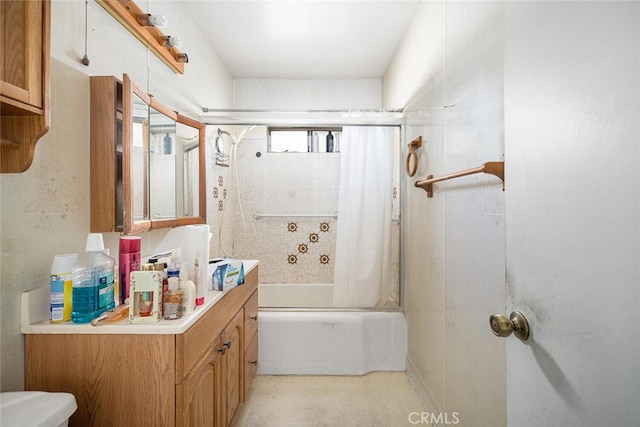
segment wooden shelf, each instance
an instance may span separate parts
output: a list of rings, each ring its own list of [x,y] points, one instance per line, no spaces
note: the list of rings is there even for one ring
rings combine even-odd
[[[108,0],[95,0],[126,28],[170,68],[176,73],[180,74],[184,74],[184,62],[179,62],[177,58],[181,53],[174,47],[167,47],[160,41],[164,34],[157,27],[149,26],[144,26],[138,23],[137,16],[146,13],[137,6],[134,1]]]

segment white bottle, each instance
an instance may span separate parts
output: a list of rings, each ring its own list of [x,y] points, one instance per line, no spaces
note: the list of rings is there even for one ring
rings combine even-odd
[[[190,279],[189,281],[187,265],[188,264],[184,263],[181,266],[179,276],[179,288],[183,293],[183,315],[187,315],[191,314],[194,310],[196,305],[196,289],[195,284]]]

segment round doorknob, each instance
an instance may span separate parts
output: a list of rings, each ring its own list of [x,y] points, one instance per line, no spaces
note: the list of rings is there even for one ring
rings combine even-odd
[[[516,311],[511,313],[509,319],[504,315],[499,314],[491,315],[489,320],[490,322],[490,326],[494,334],[499,337],[508,337],[513,333],[516,337],[525,342],[529,338],[530,330],[528,322],[525,316],[520,312]]]

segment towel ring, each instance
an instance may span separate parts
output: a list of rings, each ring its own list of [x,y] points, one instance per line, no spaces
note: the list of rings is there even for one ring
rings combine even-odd
[[[405,165],[406,172],[409,177],[413,177],[417,171],[418,165],[418,158],[417,154],[415,150],[422,146],[422,137],[420,136],[415,139],[408,144],[408,149],[409,149],[406,160]],[[410,167],[412,158],[413,160],[413,168]]]

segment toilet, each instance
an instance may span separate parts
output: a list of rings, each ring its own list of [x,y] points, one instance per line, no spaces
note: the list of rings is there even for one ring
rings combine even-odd
[[[0,393],[0,426],[5,427],[63,427],[68,425],[68,420],[77,408],[77,403],[73,394],[60,392],[25,391],[27,392],[4,392]]]

